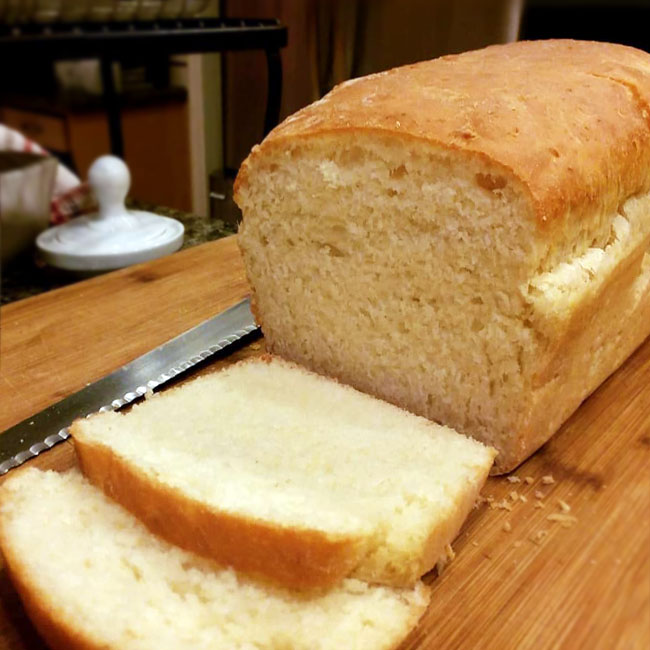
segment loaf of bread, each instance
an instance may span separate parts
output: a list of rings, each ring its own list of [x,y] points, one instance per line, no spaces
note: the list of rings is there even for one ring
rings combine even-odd
[[[650,331],[650,54],[620,45],[559,40],[514,43],[425,62],[346,82],[278,126],[246,159],[236,181],[236,199],[244,214],[239,239],[254,295],[254,307],[270,351],[497,447],[496,474],[512,469],[544,443],[590,393],[632,353]]]
[[[36,628],[53,650],[297,650],[387,650],[395,647],[417,622],[428,604],[429,590],[421,583],[404,590],[369,585],[349,578],[330,591],[305,595],[254,583],[207,560],[177,548],[149,533],[138,520],[106,497],[74,470],[66,474],[29,469],[16,471],[0,488],[0,545],[8,571]]]
[[[475,502],[490,469],[495,452],[477,442],[355,390],[284,361],[267,357],[242,362],[144,401],[125,414],[109,412],[76,421],[71,428],[80,467],[89,480],[141,519],[150,529],[172,543],[249,574],[297,589],[331,587],[346,576],[394,586],[411,586],[443,556]]]

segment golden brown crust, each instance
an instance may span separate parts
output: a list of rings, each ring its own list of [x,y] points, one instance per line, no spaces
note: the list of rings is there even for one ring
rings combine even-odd
[[[650,54],[622,45],[568,40],[552,40],[502,45],[407,66],[341,84],[322,100],[303,109],[277,127],[243,164],[235,186],[236,193],[247,185],[248,167],[262,152],[323,134],[368,132],[424,140],[438,147],[482,158],[519,180],[531,198],[539,225],[546,226],[565,217],[574,218],[603,211],[612,212],[624,198],[650,189]]]
[[[147,476],[137,467],[116,455],[110,448],[86,439],[81,430],[73,424],[71,430],[80,467],[89,480],[142,521],[153,533],[182,548],[214,560],[260,579],[296,589],[318,589],[332,586],[350,573],[359,560],[362,550],[360,540],[350,536],[331,537],[320,531],[285,528],[215,510],[198,501],[188,498],[172,488]]]

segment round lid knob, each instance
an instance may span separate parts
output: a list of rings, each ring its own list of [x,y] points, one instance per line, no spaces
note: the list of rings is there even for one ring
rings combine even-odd
[[[95,160],[88,171],[88,180],[99,205],[99,219],[127,215],[125,200],[131,185],[131,176],[127,165],[118,157],[110,155],[104,155]]]

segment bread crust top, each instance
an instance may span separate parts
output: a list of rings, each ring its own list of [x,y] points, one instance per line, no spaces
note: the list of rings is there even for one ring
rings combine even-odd
[[[626,46],[588,41],[550,40],[517,42],[418,63],[342,83],[322,99],[294,114],[273,130],[260,147],[256,147],[241,169],[236,192],[246,187],[248,166],[258,155],[297,140],[330,133],[376,132],[427,141],[438,147],[477,156],[500,169],[504,176],[519,180],[531,199],[536,219],[542,230],[568,219],[615,211],[622,201],[632,195],[650,189],[650,54]]]

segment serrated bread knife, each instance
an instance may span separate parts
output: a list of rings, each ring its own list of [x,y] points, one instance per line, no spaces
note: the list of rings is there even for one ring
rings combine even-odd
[[[209,357],[259,329],[250,310],[249,298],[214,316],[62,400],[10,428],[0,435],[0,476],[69,437],[68,426],[76,419],[99,411],[116,410],[151,391]]]

